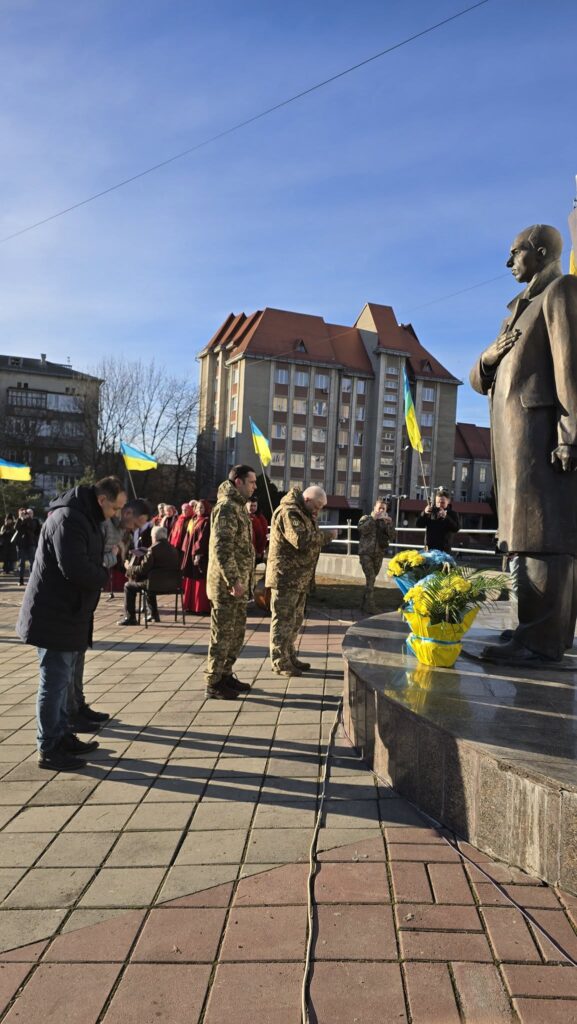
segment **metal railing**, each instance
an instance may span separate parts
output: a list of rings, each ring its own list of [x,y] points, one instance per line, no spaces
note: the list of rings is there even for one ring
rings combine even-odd
[[[333,544],[341,546],[346,544],[346,552],[334,550],[335,554],[340,553],[350,555],[355,553],[359,543],[358,537],[352,535],[357,531],[357,527],[351,520],[347,520],[346,524],[319,524],[321,530],[338,530],[339,535]],[[485,548],[479,547],[458,547],[454,548],[453,554],[469,554],[481,556],[497,556],[494,546]],[[462,528],[460,533],[467,537],[482,535],[493,539],[496,533],[495,529],[474,529]],[[396,528],[396,534],[418,534],[424,538],[425,528],[413,526],[401,527]],[[397,550],[415,547],[415,542],[405,543],[401,540],[395,540],[390,543],[391,548]]]

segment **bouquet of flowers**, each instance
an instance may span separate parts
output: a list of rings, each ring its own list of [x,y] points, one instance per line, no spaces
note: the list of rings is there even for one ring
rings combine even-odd
[[[448,667],[454,664],[462,648],[460,641],[473,622],[479,610],[483,605],[497,600],[501,592],[508,587],[508,577],[502,574],[490,574],[462,567],[453,566],[446,572],[435,572],[412,587],[404,594],[402,613],[412,629],[407,644],[422,664]]]
[[[404,595],[414,584],[428,576],[433,572],[446,571],[456,564],[452,556],[439,550],[421,551],[411,549],[399,551],[388,563],[387,574],[391,576]]]

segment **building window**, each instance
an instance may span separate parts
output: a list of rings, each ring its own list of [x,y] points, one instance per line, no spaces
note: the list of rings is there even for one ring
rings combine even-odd
[[[391,390],[397,392],[398,388],[398,382],[394,381],[385,380],[384,384],[385,390]],[[387,400],[391,400],[392,396],[387,396]]]
[[[357,457],[352,459],[352,471],[355,472],[360,473],[361,471],[361,459]]]
[[[383,418],[382,425],[384,427],[396,427],[396,420],[387,418]],[[382,437],[394,437],[394,434],[384,433]]]
[[[481,503],[482,502],[486,501],[486,492],[484,491],[479,491],[478,495],[478,499]]]
[[[347,468],[347,461],[348,461],[346,456],[339,455],[337,458],[337,471],[346,472]]]
[[[390,431],[383,431],[383,432],[382,436],[384,440],[394,440],[395,435],[394,432]],[[391,445],[389,449],[386,445],[384,450],[394,450],[392,446]]]
[[[355,498],[358,499],[360,495],[360,484],[351,484],[350,489],[350,494],[351,498]]]
[[[298,426],[293,426],[292,431],[292,441],[306,441],[306,428]]]
[[[394,460],[390,457],[382,456],[380,460],[380,464],[382,465],[386,465],[391,466],[394,464]]]
[[[337,481],[335,488],[335,494],[339,496],[344,496],[347,492],[346,485],[346,481]]]
[[[452,476],[451,478],[453,483],[455,482],[456,476],[456,468],[454,464],[452,467]]]
[[[363,442],[363,432],[361,431],[355,431],[354,434],[354,445],[357,446],[362,446]]]
[[[393,365],[387,365],[386,369],[386,373],[390,374],[391,375],[398,375],[399,371],[398,367]]]
[[[288,408],[288,399],[283,396],[273,397],[273,410],[281,412],[287,412]]]
[[[337,437],[337,441],[338,445],[344,447],[348,445],[349,441],[349,435],[348,431],[343,429],[339,429]]]
[[[308,387],[309,379],[309,373],[305,371],[296,371],[294,379],[295,386],[302,387]]]
[[[380,477],[383,478],[390,478],[392,475],[392,471],[389,469],[381,469],[380,472]]]
[[[276,439],[286,439],[287,435],[287,428],[285,424],[273,423],[272,428],[272,437]]]
[[[357,381],[356,386],[356,391],[357,395],[364,395],[366,392],[366,381],[361,379]]]
[[[479,470],[479,482],[481,483],[485,483],[486,481],[486,468],[485,466],[481,466]]]
[[[382,451],[385,452],[394,452],[394,446],[391,444],[384,444],[382,447]]]
[[[352,383],[351,379],[347,378],[342,378],[342,393],[350,393],[352,389]]]
[[[285,462],[285,452],[271,452],[271,461],[272,465],[280,465],[284,466]]]
[[[427,452],[431,452],[432,448],[432,439],[429,437],[424,437],[426,438],[422,438],[423,448],[423,450]]]
[[[237,396],[235,395],[231,397],[230,404],[230,408],[231,412],[236,411],[237,409]]]
[[[391,492],[392,490],[392,484],[387,482],[380,482],[379,485],[379,489],[384,492]]]
[[[319,443],[326,443],[326,439],[327,435],[326,429],[322,428],[313,428],[312,433],[312,441]]]
[[[232,380],[232,384],[237,384],[239,380],[239,370],[238,366],[234,366],[232,370],[231,378]]]
[[[423,387],[422,392],[422,401],[433,402],[435,401],[435,390],[430,387]]]
[[[284,479],[281,477],[271,477],[271,482],[278,490],[282,491],[284,487]]]
[[[286,369],[277,368],[275,371],[275,383],[282,385],[288,385],[289,377],[288,370]]]
[[[329,385],[329,379],[328,375],[322,374],[315,374],[315,388],[324,391],[328,391]]]
[[[311,455],[310,466],[311,470],[325,470],[325,455]]]
[[[313,405],[313,411],[315,416],[326,417],[328,409],[326,401],[315,401]]]
[[[297,488],[302,489],[303,485],[303,481],[301,477],[301,479],[292,478],[289,482],[289,487],[292,488]]]
[[[383,416],[391,416],[395,417],[397,414],[397,410],[396,406],[385,405],[383,409]]]
[[[350,405],[342,405],[339,416],[341,422],[348,421],[350,414]]]
[[[305,463],[305,458],[304,454],[300,453],[291,453],[290,463],[291,467],[304,467]]]
[[[468,479],[468,466],[464,465],[461,468],[461,481],[464,482]]]
[[[363,406],[358,406],[356,410],[356,420],[359,421],[364,421],[365,419],[365,407]]]
[[[293,415],[307,415],[307,404],[306,400],[300,399],[293,399]]]
[[[421,413],[421,425],[424,427],[433,427],[434,418],[432,413]]]

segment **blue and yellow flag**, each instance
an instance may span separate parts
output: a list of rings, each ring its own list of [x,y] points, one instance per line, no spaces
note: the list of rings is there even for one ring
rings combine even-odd
[[[414,449],[421,453],[423,452],[423,446],[419,427],[417,420],[406,368],[405,366],[403,370],[404,378],[404,393],[405,419],[408,437],[411,445]]]
[[[572,244],[572,248],[570,254],[570,260],[569,273],[577,276],[577,199],[574,204],[576,204],[569,218],[569,222]]]
[[[29,466],[21,464],[10,462],[0,458],[0,479],[19,481],[31,481],[31,471]]]
[[[251,430],[254,448],[263,466],[268,466],[271,462],[272,457],[268,440],[266,438],[250,417],[249,420]]]
[[[152,457],[132,446],[121,441],[120,448],[125,465],[128,470],[141,471],[147,471],[157,468],[157,461]]]

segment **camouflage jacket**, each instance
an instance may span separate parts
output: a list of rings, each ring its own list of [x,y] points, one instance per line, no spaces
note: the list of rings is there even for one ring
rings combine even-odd
[[[232,482],[226,480],[218,487],[217,502],[211,514],[211,528],[209,546],[207,578],[207,595],[211,601],[228,596],[231,589],[238,580],[244,585],[248,593],[252,584],[252,577],[254,569],[254,553],[251,521],[245,507],[245,499],[239,493]]]
[[[394,525],[374,518],[371,514],[361,517],[358,524],[358,533],[359,537],[358,552],[359,557],[374,557],[382,555],[388,548],[390,541],[394,539],[395,533]]]
[[[313,577],[320,550],[331,538],[325,539],[316,522],[306,508],[301,489],[293,488],[283,498],[274,513],[271,522],[269,548],[265,580],[266,586],[277,589],[292,588],[299,591],[307,590]]]

